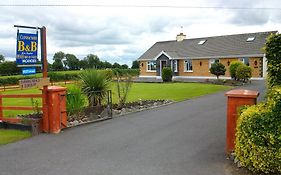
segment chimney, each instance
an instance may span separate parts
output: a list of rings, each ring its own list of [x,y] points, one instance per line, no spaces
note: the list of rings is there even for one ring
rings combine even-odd
[[[184,40],[185,38],[186,40],[186,34],[185,36],[182,32],[176,36],[176,37],[177,42],[180,42]]]

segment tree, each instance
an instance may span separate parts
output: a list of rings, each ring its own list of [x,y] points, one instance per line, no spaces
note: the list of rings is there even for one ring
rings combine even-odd
[[[237,68],[241,65],[243,65],[243,63],[239,61],[234,61],[230,63],[229,71],[230,71],[231,78],[234,78],[232,79],[237,80],[236,73]]]
[[[132,62],[132,67],[130,68],[135,69],[139,69],[139,61],[136,60]]]
[[[128,69],[128,65],[124,64],[122,66],[121,64],[121,69]]]
[[[281,85],[281,34],[271,34],[267,40],[265,50],[267,60],[268,64],[268,70],[267,68],[268,76],[268,80],[269,86],[273,87],[273,86],[277,85]]]
[[[61,60],[57,59],[53,62],[52,67],[52,69],[55,70],[63,70],[63,68],[64,68],[62,63]]]
[[[56,52],[53,57],[54,62],[52,66],[52,69],[55,70],[63,70],[64,68],[63,64],[62,62],[65,57],[65,54],[61,51],[57,52]]]
[[[0,63],[0,74],[3,75],[12,75],[17,74],[21,71],[20,70],[17,66],[16,62],[15,61],[11,62],[13,61],[5,61],[2,63]]]
[[[0,54],[0,63],[4,62],[5,60],[4,56]]]
[[[112,68],[121,68],[121,65],[115,62],[112,66]]]
[[[60,51],[58,52],[56,52],[53,57],[53,59],[54,61],[58,59],[58,60],[62,61],[65,57],[65,56],[64,52]]]
[[[239,66],[238,66],[236,70],[236,77],[238,81],[240,81],[247,82],[252,76],[252,70],[250,66],[247,66],[243,64]]]
[[[80,69],[84,69],[89,68],[89,66],[87,60],[84,58],[83,60],[79,60],[79,65]]]
[[[104,63],[104,68],[112,68],[112,64],[106,61]]]
[[[64,61],[66,66],[71,70],[77,70],[79,67],[79,59],[77,59],[77,57],[75,55],[71,54],[66,54],[65,56],[66,60]]]
[[[225,67],[222,63],[216,62],[212,64],[210,69],[210,73],[216,75],[217,77],[218,80],[220,75],[225,75],[226,69]]]
[[[86,59],[88,63],[89,68],[96,68],[96,69],[100,68],[100,60],[97,55],[96,55],[91,54],[87,55]]]

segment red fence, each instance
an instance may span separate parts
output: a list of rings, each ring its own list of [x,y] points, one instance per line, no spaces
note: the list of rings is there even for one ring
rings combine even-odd
[[[18,122],[22,119],[18,118],[4,118],[3,111],[4,110],[34,110],[34,107],[28,106],[3,106],[3,98],[41,98],[43,97],[42,94],[29,94],[13,95],[6,95],[0,94],[0,122],[1,120],[3,121]],[[42,107],[39,107],[36,109],[41,110],[42,110]]]

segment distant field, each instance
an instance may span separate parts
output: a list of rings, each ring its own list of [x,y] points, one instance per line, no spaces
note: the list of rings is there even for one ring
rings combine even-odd
[[[164,99],[177,101],[181,101],[213,93],[229,89],[232,87],[226,86],[209,84],[193,83],[133,83],[130,91],[128,95],[128,102],[136,101],[141,100],[153,100]],[[3,99],[4,106],[31,106],[31,99]],[[38,94],[42,92],[37,89],[26,89],[24,90],[11,90],[3,92],[3,94],[27,94],[34,93]],[[31,113],[28,111],[4,111],[4,115],[12,117],[18,114],[22,114]],[[113,82],[111,86],[113,97],[113,103],[117,103],[118,100],[116,90],[116,84]],[[77,86],[71,83],[70,85],[66,85],[66,87]],[[40,104],[41,106],[41,99],[37,99]]]
[[[79,70],[70,70],[68,71],[51,71],[48,73],[52,72],[57,73],[68,74],[77,73],[81,71]],[[37,73],[37,74],[24,76],[27,77],[35,77],[33,76],[40,78],[42,77],[42,73]],[[13,75],[9,76],[0,76],[0,78],[16,77],[21,77],[24,75]]]

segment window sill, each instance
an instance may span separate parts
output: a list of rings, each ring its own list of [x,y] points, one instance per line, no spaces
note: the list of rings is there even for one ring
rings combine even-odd
[[[146,72],[156,72],[156,69],[155,71],[153,70],[146,70]]]

